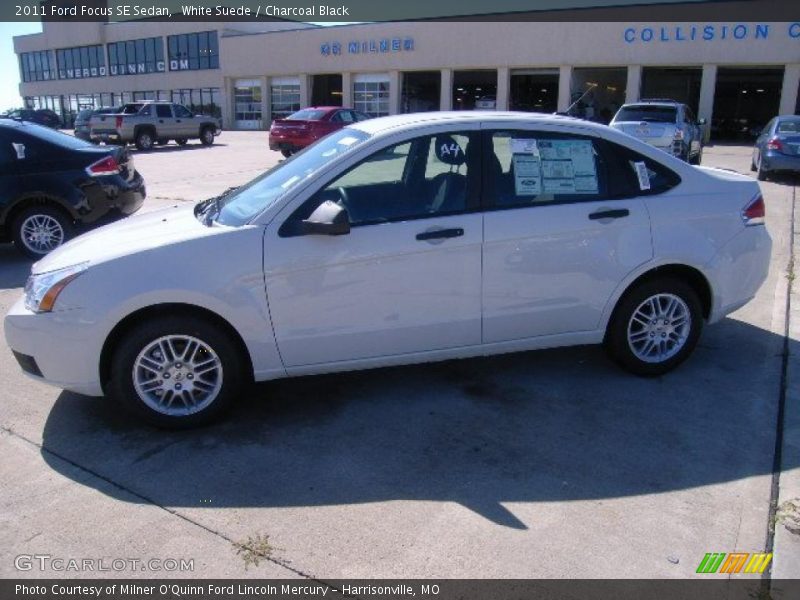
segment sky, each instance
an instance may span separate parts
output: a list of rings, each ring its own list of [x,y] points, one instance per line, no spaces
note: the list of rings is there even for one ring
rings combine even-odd
[[[41,22],[26,22],[18,23],[0,22],[0,72],[3,80],[0,84],[0,113],[12,108],[22,107],[22,100],[19,94],[19,63],[13,49],[13,36],[41,32]],[[345,24],[349,24],[344,22],[340,23],[328,22],[318,24],[327,26]]]
[[[3,80],[0,84],[0,112],[4,112],[8,109],[22,107],[22,100],[19,95],[19,64],[13,48],[13,36],[41,32],[41,22],[24,22],[18,23],[0,22],[0,72]]]

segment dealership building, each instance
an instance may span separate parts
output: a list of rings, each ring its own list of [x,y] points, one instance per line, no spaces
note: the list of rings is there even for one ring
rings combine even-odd
[[[80,109],[148,99],[169,100],[185,104],[194,111],[216,114],[228,129],[260,129],[306,105],[347,105],[375,116],[429,110],[469,110],[477,107],[544,112],[567,111],[580,117],[607,122],[621,104],[645,98],[670,98],[685,102],[709,124],[707,134],[719,138],[748,136],[774,115],[799,113],[800,61],[800,22],[703,21],[689,22],[394,22],[322,27],[287,21],[213,23],[209,22],[43,22],[43,33],[14,37],[20,68],[20,93],[27,107],[54,109],[68,126]]]

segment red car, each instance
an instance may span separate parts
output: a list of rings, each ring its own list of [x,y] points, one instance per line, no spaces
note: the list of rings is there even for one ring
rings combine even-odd
[[[269,139],[269,149],[278,150],[286,157],[304,148],[330,133],[346,126],[351,123],[371,118],[367,114],[348,108],[328,106],[319,106],[306,108],[294,113],[285,119],[274,119],[270,128]]]

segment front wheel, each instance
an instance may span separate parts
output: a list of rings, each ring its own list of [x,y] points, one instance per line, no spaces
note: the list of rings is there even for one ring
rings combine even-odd
[[[137,148],[142,151],[146,151],[151,150],[154,144],[154,140],[152,134],[148,131],[144,130],[137,133],[135,140],[135,144]]]
[[[208,146],[214,144],[214,131],[210,127],[206,127],[201,131],[200,138],[202,144]]]
[[[246,376],[239,350],[226,332],[211,322],[198,317],[162,317],[146,321],[127,335],[121,342],[113,356],[111,378],[108,384],[110,395],[124,404],[127,409],[155,426],[180,429],[206,424],[216,419],[230,408],[240,391]]]
[[[697,344],[703,325],[702,307],[697,294],[691,286],[678,279],[661,279],[644,282],[624,295],[619,303],[609,324],[606,337],[606,346],[612,358],[628,371],[641,376],[659,376],[675,368],[689,356]]]

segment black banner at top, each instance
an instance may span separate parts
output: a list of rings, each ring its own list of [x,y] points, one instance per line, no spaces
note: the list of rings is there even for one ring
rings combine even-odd
[[[424,20],[517,21],[647,21],[658,20],[674,22],[704,20],[709,21],[732,20],[787,21],[800,20],[799,0],[493,0],[489,3],[484,0],[410,0],[391,2],[370,0],[65,0],[10,0],[0,3],[0,21],[93,21],[114,22],[148,20],[153,21],[201,21],[213,22],[236,21],[363,22]]]

